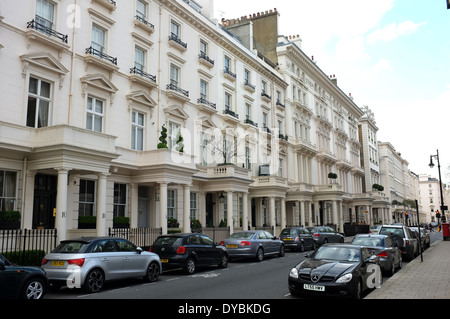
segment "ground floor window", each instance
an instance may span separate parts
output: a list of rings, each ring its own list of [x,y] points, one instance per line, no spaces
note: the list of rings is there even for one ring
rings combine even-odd
[[[16,186],[17,174],[16,172],[6,171],[0,170],[0,211],[8,211],[15,210],[16,196]]]
[[[168,219],[176,219],[176,190],[168,190],[167,193],[167,209]]]
[[[80,179],[79,204],[79,216],[95,216],[95,181],[90,180],[86,180]]]
[[[126,215],[127,193],[127,185],[125,184],[121,184],[115,183],[114,186],[114,207],[113,216],[116,217],[125,217]]]

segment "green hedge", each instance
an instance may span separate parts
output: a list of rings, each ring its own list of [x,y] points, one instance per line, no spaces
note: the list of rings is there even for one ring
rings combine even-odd
[[[40,267],[42,259],[44,258],[46,254],[45,251],[41,250],[27,250],[25,251],[21,251],[7,252],[3,254],[11,263],[23,266],[33,266]]]
[[[0,222],[21,221],[21,215],[19,211],[0,211]]]

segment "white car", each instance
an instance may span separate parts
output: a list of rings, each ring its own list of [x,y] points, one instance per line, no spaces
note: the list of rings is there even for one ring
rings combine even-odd
[[[46,272],[51,288],[56,289],[66,285],[70,288],[84,288],[87,292],[91,293],[100,291],[106,281],[140,277],[149,282],[154,282],[158,280],[162,270],[161,263],[159,256],[153,253],[144,251],[130,242],[124,239],[108,237],[92,237],[90,238],[81,238],[62,241],[51,253],[46,255],[42,261],[41,267]]]

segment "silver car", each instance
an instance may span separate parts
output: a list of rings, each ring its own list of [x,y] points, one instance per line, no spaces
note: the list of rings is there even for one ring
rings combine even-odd
[[[255,258],[259,261],[262,261],[266,255],[277,255],[281,257],[285,256],[285,246],[283,242],[268,232],[263,230],[257,230],[255,231],[243,231],[234,233],[222,243],[227,249],[229,258],[245,257],[246,258]]]
[[[124,239],[107,237],[94,237],[90,238],[81,238],[62,241],[51,253],[46,255],[42,261],[41,268],[44,269],[48,277],[51,288],[56,289],[66,284],[69,288],[81,288],[90,293],[97,292],[101,290],[106,281],[118,280],[122,279],[140,277],[149,282],[154,282],[158,280],[162,269],[160,259],[158,255],[150,252],[146,252],[132,243]]]

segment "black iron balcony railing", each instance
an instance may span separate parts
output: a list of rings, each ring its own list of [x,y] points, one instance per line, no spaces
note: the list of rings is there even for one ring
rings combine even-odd
[[[186,43],[182,41],[181,40],[177,35],[173,34],[172,33],[169,37],[169,41],[173,41],[185,48],[187,49],[187,43]]]
[[[143,71],[136,67],[132,68],[130,70],[131,75],[132,74],[136,74],[148,79],[156,83],[156,77],[155,75],[151,75]]]
[[[224,72],[224,73],[229,75],[234,78],[235,78],[237,77],[235,73],[231,72],[229,68],[227,67],[225,67]]]
[[[245,119],[245,123],[248,124],[252,125],[253,126],[258,127],[258,124],[250,119],[246,118],[248,119]]]
[[[238,114],[231,110],[227,108],[223,111],[225,112],[223,113],[231,116],[237,119],[239,119],[239,114]]]
[[[212,64],[213,66],[215,62],[215,61],[209,58],[204,52],[200,52],[199,57],[201,59],[203,59],[208,62]]]
[[[274,133],[266,126],[265,126],[262,128],[264,132],[265,130],[267,133],[272,135]]]
[[[255,86],[248,82],[250,81],[246,80],[245,79],[244,85],[252,89],[253,90],[257,89],[256,88]]]
[[[49,36],[51,36],[55,37],[59,39],[63,42],[67,44],[68,42],[68,35],[65,35],[50,28],[42,24],[37,22],[33,19],[33,20],[27,23],[27,28],[30,28],[38,31]]]
[[[149,27],[153,29],[154,29],[154,25],[149,22],[143,18],[137,15],[136,14],[135,19]]]
[[[262,91],[261,96],[266,98],[270,100],[271,100],[271,96],[264,92],[263,93]]]
[[[168,90],[174,91],[182,94],[187,97],[189,97],[189,91],[179,88],[177,85],[173,84],[168,84],[167,87]]]
[[[113,57],[104,53],[99,50],[96,49],[91,46],[92,47],[90,47],[86,49],[86,54],[92,54],[90,55],[96,56],[102,59],[108,60],[110,62],[115,65],[117,65],[117,58],[115,57]]]
[[[280,100],[277,100],[276,105],[281,106],[279,107],[285,108],[285,105],[280,102]]]
[[[208,100],[202,97],[200,97],[197,101],[197,103],[200,103],[208,106],[214,109],[216,109],[216,104],[208,101]]]
[[[279,138],[283,140],[288,141],[288,136],[286,135],[284,135],[280,133],[279,136]]]

